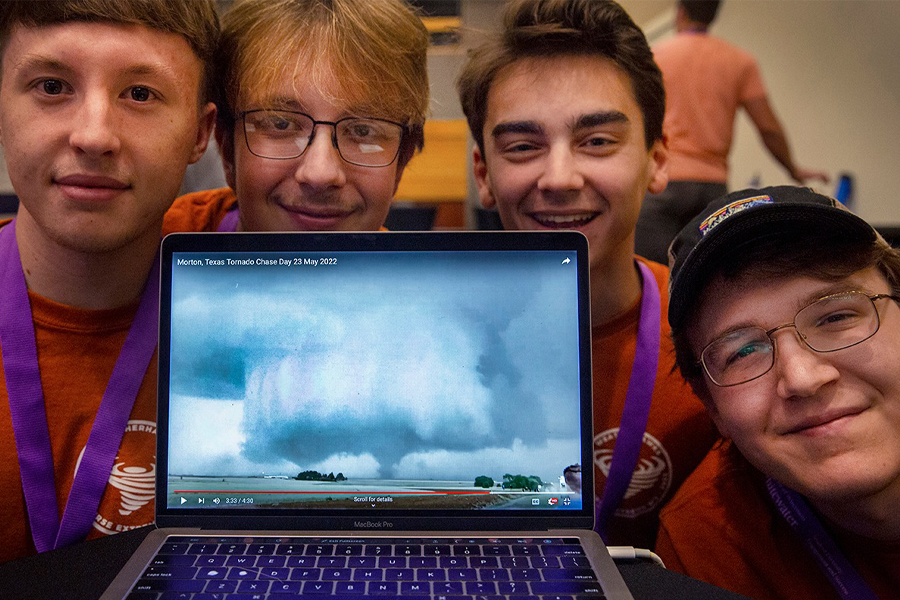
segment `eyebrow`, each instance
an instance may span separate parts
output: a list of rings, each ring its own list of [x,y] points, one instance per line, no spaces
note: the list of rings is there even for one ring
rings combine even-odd
[[[25,56],[19,61],[14,66],[16,70],[47,70],[65,73],[71,73],[75,70],[67,63],[51,57],[48,57],[37,54],[30,54]],[[121,72],[124,74],[142,76],[162,75],[172,77],[176,76],[175,72],[170,66],[163,64],[159,64],[139,63],[128,67]]]
[[[531,121],[515,121],[497,124],[491,131],[492,137],[496,138],[508,134],[527,134],[538,135],[543,133],[543,129],[538,123]]]
[[[616,110],[610,110],[581,115],[575,119],[570,129],[574,131],[611,124],[627,124],[629,120],[626,114]],[[541,125],[533,121],[513,121],[498,124],[491,130],[491,135],[495,138],[507,134],[519,134],[540,135],[545,131]]]
[[[614,110],[610,110],[582,115],[576,120],[572,129],[575,130],[600,126],[609,124],[628,123],[629,121],[628,117],[620,111]]]

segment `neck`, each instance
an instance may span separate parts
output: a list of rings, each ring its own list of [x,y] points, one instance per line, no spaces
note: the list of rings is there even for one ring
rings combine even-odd
[[[675,28],[678,33],[688,32],[703,33],[707,32],[709,25],[699,22],[691,20],[682,10],[677,13],[675,23]]]
[[[55,302],[79,308],[98,310],[120,307],[136,300],[142,292],[159,245],[159,231],[152,231],[120,247],[106,251],[88,251],[71,248],[54,240],[20,207],[15,223],[17,240],[27,287],[32,291]]]
[[[591,310],[592,326],[602,325],[621,315],[632,307],[641,298],[642,282],[632,255],[628,255],[627,260],[609,261],[601,261],[600,265],[592,266],[590,275],[591,295]]]
[[[813,505],[823,516],[832,528],[843,530],[855,535],[885,542],[900,542],[900,514],[896,511],[900,503],[900,479],[893,486],[881,492],[859,500],[824,502],[810,500]]]

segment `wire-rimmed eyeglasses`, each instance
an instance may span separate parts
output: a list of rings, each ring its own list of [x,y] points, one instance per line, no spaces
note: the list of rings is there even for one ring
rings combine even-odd
[[[701,351],[699,363],[713,384],[722,388],[742,384],[763,376],[774,366],[776,345],[772,334],[786,328],[794,328],[802,342],[813,351],[821,353],[832,352],[856,345],[872,337],[880,328],[880,319],[875,302],[886,297],[900,303],[900,298],[889,294],[871,295],[861,291],[850,291],[830,295],[820,298],[798,311],[793,321],[768,330],[758,327],[747,327],[728,332],[712,341]]]

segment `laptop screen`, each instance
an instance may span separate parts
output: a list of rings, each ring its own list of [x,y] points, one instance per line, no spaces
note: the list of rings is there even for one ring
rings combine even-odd
[[[209,234],[169,236],[164,243],[160,351],[160,434],[158,465],[166,477],[157,497],[170,513],[275,514],[301,511],[356,514],[564,511],[583,512],[581,464],[590,464],[590,381],[586,246],[578,234],[507,234],[486,234]],[[584,486],[592,485],[587,467]]]

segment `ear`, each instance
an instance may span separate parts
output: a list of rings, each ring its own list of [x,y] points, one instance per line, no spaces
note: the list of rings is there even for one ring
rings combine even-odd
[[[225,132],[221,126],[217,125],[215,129],[215,137],[219,150],[226,182],[232,190],[236,190],[235,179],[235,159],[234,136],[234,129],[230,132]]]
[[[666,188],[668,181],[668,174],[669,154],[667,146],[667,141],[664,136],[663,139],[655,141],[649,151],[648,178],[648,191],[652,193],[660,193]]]
[[[189,161],[190,164],[196,163],[202,157],[206,150],[208,145],[209,139],[214,127],[216,114],[216,104],[209,102],[201,109],[200,114],[195,142]]]
[[[473,151],[473,172],[480,201],[483,207],[488,209],[496,207],[496,200],[493,196],[490,186],[490,182],[489,175],[486,163],[478,146],[476,145]]]

